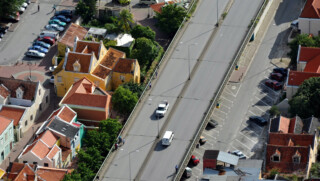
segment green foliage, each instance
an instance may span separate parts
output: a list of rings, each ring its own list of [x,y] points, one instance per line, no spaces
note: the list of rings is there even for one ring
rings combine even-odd
[[[310,174],[311,174],[310,178],[320,178],[320,163],[316,162],[317,163],[313,163],[310,170]]]
[[[79,162],[78,165],[77,171],[79,172],[81,176],[81,180],[84,181],[92,181],[95,175],[95,172],[84,162]]]
[[[70,174],[65,175],[64,179],[62,180],[65,181],[82,181],[81,176],[78,172],[77,174],[76,171],[74,171]]]
[[[115,40],[111,40],[105,39],[104,38],[103,43],[106,48],[109,48],[111,46],[116,46],[117,45],[117,41]]]
[[[148,25],[147,27],[139,25],[137,25],[131,30],[131,34],[133,38],[137,39],[143,37],[147,38],[154,41],[155,40],[155,36],[156,34]]]
[[[130,0],[118,0],[119,3],[123,5],[128,4],[132,1]]]
[[[127,115],[132,111],[134,107],[138,100],[138,98],[137,93],[133,93],[128,89],[126,89],[121,86],[119,86],[114,93],[112,97],[112,99],[113,107],[120,113]]]
[[[101,155],[99,150],[95,147],[88,147],[86,151],[80,150],[78,153],[79,162],[86,163],[87,167],[91,168],[94,172],[96,172],[98,171],[104,157],[102,156]]]
[[[279,170],[276,168],[272,168],[274,169],[271,169],[269,176],[270,178],[274,178],[276,174],[279,174]]]
[[[184,8],[180,7],[175,4],[174,5],[170,4],[171,5],[164,6],[161,13],[156,13],[156,14],[155,18],[158,20],[157,25],[161,30],[173,36],[178,29],[183,21],[184,18],[187,14]]]
[[[132,58],[138,59],[138,61],[141,67],[146,66],[148,67],[150,64],[158,54],[159,50],[159,48],[152,40],[142,37],[144,38],[140,38],[136,39],[135,43],[135,47],[132,52],[131,57]]]
[[[116,119],[113,119],[109,118],[109,119],[101,121],[99,125],[99,132],[106,133],[107,133],[111,136],[109,136],[110,139],[108,140],[114,141],[117,137],[117,135],[122,128],[122,126],[120,122]]]
[[[274,105],[270,108],[269,112],[271,116],[279,116],[281,114],[277,106],[275,105]]]
[[[105,27],[106,30],[107,28],[107,32],[110,33],[118,33],[119,31],[118,25],[117,27],[115,24],[111,23],[106,23],[104,27]]]
[[[123,9],[120,13],[118,21],[118,24],[122,31],[123,30],[125,32],[130,32],[131,29],[130,24],[130,23],[134,23],[133,19],[133,15],[126,9]]]
[[[289,44],[289,46],[291,50],[288,54],[291,59],[292,62],[295,66],[296,64],[296,62],[298,50],[299,45],[306,47],[315,47],[315,46],[320,43],[313,40],[315,39],[311,37],[310,38],[308,34],[299,34],[301,35],[297,35],[297,37],[292,40]],[[319,39],[318,37],[317,40]]]
[[[1,0],[0,3],[0,19],[5,18],[7,18],[9,16],[15,16],[17,11],[19,10],[19,8],[25,0]]]
[[[134,83],[131,81],[132,82],[128,82],[122,85],[123,88],[128,89],[132,92],[135,93],[137,93],[137,96],[140,97],[144,89],[144,86],[140,84]]]
[[[163,55],[164,51],[162,47],[161,47],[158,53],[158,56],[155,58],[150,67],[144,78],[143,82],[144,82],[146,85],[147,81],[149,81],[150,77],[153,73],[156,67],[160,61]],[[142,80],[141,81],[142,83]]]
[[[110,134],[106,132],[98,132],[95,130],[90,130],[86,133],[86,137],[83,141],[87,148],[88,147],[94,147],[101,151],[101,154],[105,156],[106,156],[109,151],[109,149],[112,145],[112,142],[110,138]]]
[[[307,118],[312,116],[319,117],[320,115],[320,98],[319,100],[320,94],[320,77],[313,77],[304,81],[300,86],[297,92],[289,102],[290,106],[290,113],[293,115],[298,115],[303,118]]]
[[[96,11],[96,0],[80,0],[75,9],[75,13],[83,18],[84,23],[86,23],[88,22],[93,18]]]

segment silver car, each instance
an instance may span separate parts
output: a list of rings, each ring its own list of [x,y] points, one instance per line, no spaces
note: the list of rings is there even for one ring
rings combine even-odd
[[[29,50],[26,52],[26,56],[30,57],[34,57],[41,58],[45,57],[45,54],[43,53],[41,53],[35,50]]]
[[[64,29],[64,28],[56,24],[48,24],[50,25],[46,25],[45,28],[45,29],[53,31],[63,31]]]

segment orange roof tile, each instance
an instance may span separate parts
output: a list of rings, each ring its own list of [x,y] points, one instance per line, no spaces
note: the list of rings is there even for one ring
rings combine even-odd
[[[80,72],[84,73],[88,73],[92,55],[90,54],[84,54],[72,52],[69,52],[68,55],[66,64],[65,69],[67,71],[74,71],[73,66],[73,64],[77,61],[79,62],[80,66]]]
[[[61,102],[63,104],[80,105],[94,107],[98,107],[105,108],[109,105],[111,97],[108,93],[97,87],[88,79],[84,77],[84,78],[80,79],[79,81],[75,82],[68,92],[64,97]],[[96,90],[99,92],[97,93],[93,92],[90,90]]]
[[[50,151],[48,154],[48,158],[51,159],[61,150],[59,148],[56,144]]]
[[[63,147],[62,148],[62,161],[64,162],[71,153],[71,149]]]
[[[297,146],[297,145],[302,146],[308,146],[313,145],[314,139],[314,135],[306,134],[302,134],[284,133],[269,133],[269,139],[268,144],[272,145],[287,146],[290,139],[293,140],[294,145]]]
[[[7,126],[8,127],[12,120],[9,119],[5,117],[1,116],[0,117],[0,136],[2,134],[5,129],[6,131]]]
[[[300,48],[299,61],[305,61],[307,62],[311,60],[319,55],[320,55],[320,48],[310,47],[303,47],[301,46]]]
[[[42,159],[48,154],[50,150],[48,146],[47,146],[40,140],[38,141],[37,141],[35,145],[33,147],[31,151],[41,159]]]
[[[98,59],[99,58],[100,44],[101,46],[100,42],[86,41],[77,41],[76,50],[74,51],[79,53],[83,52],[85,48],[86,49],[88,50],[85,50],[85,52],[90,53],[90,55],[93,51],[95,55]]]
[[[320,77],[320,73],[303,72],[294,71],[290,70],[288,78],[288,86],[298,86],[302,84],[303,82],[304,81],[312,77]]]
[[[134,65],[134,63],[137,61],[134,59],[130,59],[120,58],[114,69],[115,72],[124,73],[132,73]]]
[[[307,0],[307,2],[305,4],[304,8],[301,13],[300,17],[303,18],[314,18],[319,19],[320,17],[320,11],[319,13],[320,5],[320,1],[318,0]]]
[[[13,124],[15,126],[17,126],[23,115],[25,111],[25,109],[16,108],[12,107],[2,106],[2,109],[0,111],[0,116],[4,116],[5,117],[13,120],[14,121]]]
[[[31,164],[30,165],[27,163],[21,163],[13,162],[11,166],[8,168],[10,168],[8,176],[8,179],[15,181],[34,181],[35,179],[35,166]]]
[[[72,23],[71,24],[62,37],[59,41],[59,42],[64,44],[72,48],[73,48],[74,45],[74,41],[75,37],[78,37],[80,41],[81,40],[84,38],[88,31],[84,28],[79,25]]]
[[[4,97],[2,98],[7,98],[10,94],[10,92],[2,83],[0,86],[0,96]]]
[[[76,113],[72,111],[69,107],[66,106],[65,105],[59,113],[58,116],[59,117],[63,120],[70,123],[74,118],[76,115]]]
[[[27,153],[31,150],[32,150],[35,145],[37,142],[36,141],[34,142],[30,145],[27,145],[23,153],[21,154],[23,155]]]
[[[24,88],[23,99],[29,100],[33,100],[35,95],[38,84],[38,82],[26,81],[17,79],[0,77],[0,85],[2,84],[9,90],[11,94],[10,97],[16,98],[16,91],[20,86],[23,90]]]
[[[101,78],[104,79],[110,74],[111,70],[111,69],[104,67],[99,64],[92,73],[92,74]]]
[[[39,178],[37,179],[40,181],[58,181],[63,180],[63,179],[66,174],[69,174],[73,171],[69,169],[60,169],[54,168],[42,167],[38,167],[37,171],[36,172]]]
[[[50,130],[46,130],[41,136],[40,139],[50,147],[54,146],[58,140],[58,139]]]
[[[279,131],[281,131],[283,133],[288,133],[289,129],[290,121],[290,119],[282,116],[280,116],[280,120]]]
[[[150,6],[154,11],[158,13],[162,13],[162,8],[165,4],[165,2],[162,2],[160,3],[150,5]],[[174,4],[174,2],[172,1],[168,1],[169,4]]]

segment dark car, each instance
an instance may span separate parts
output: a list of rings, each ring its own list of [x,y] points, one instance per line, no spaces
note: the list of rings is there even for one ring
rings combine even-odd
[[[190,161],[194,166],[198,165],[200,161],[201,160],[195,157],[197,156],[193,155],[192,154]]]
[[[57,16],[62,15],[68,18],[72,18],[73,16],[73,12],[74,11],[70,10],[64,9],[66,10],[56,11],[54,15]]]
[[[52,46],[55,42],[56,41],[52,38],[50,37],[46,37],[40,38],[40,37],[36,40],[40,41],[50,44]]]
[[[265,84],[267,86],[275,90],[279,90],[283,87],[282,86],[279,82],[275,80],[270,80],[270,79],[266,81]]]
[[[208,125],[209,125],[214,128],[218,126],[218,122],[216,120],[212,119],[210,119],[208,123]]]
[[[284,76],[280,73],[271,73],[270,76],[271,79],[276,80],[281,82],[282,80],[283,82]]]
[[[206,138],[204,136],[200,136],[199,143],[202,145],[206,143]]]
[[[0,27],[0,33],[6,34],[5,33],[7,32],[8,28],[7,26],[3,26],[5,27]]]
[[[288,73],[287,69],[283,68],[280,68],[278,67],[273,69],[273,73],[279,73],[283,75],[284,77],[287,76],[287,71]]]
[[[263,126],[267,125],[268,122],[262,117],[258,116],[251,116],[250,118],[249,116],[249,121],[251,121],[261,126]]]

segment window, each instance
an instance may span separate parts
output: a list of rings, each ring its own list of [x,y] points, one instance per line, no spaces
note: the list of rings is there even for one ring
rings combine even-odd
[[[280,162],[280,156],[276,154],[272,156],[271,159],[273,162]]]
[[[57,77],[57,82],[60,82],[58,83],[62,82],[62,77],[60,76]]]
[[[300,156],[293,156],[293,163],[300,163]]]
[[[30,118],[31,122],[33,119],[33,115],[31,115]]]
[[[26,119],[25,124],[26,127],[28,125],[28,121]]]
[[[42,102],[39,106],[39,110],[42,111]]]
[[[5,136],[5,143],[7,141],[8,137],[8,133],[6,131]]]
[[[48,103],[48,99],[49,99],[47,95],[46,97],[46,103]]]
[[[39,88],[39,95],[41,95],[41,90]]]
[[[44,163],[44,167],[48,167],[50,165],[48,163]]]
[[[120,75],[120,79],[123,83],[125,81],[125,77],[122,75]]]
[[[23,163],[28,163],[28,161],[23,161]]]
[[[39,164],[37,162],[33,162],[34,166],[35,165]]]

